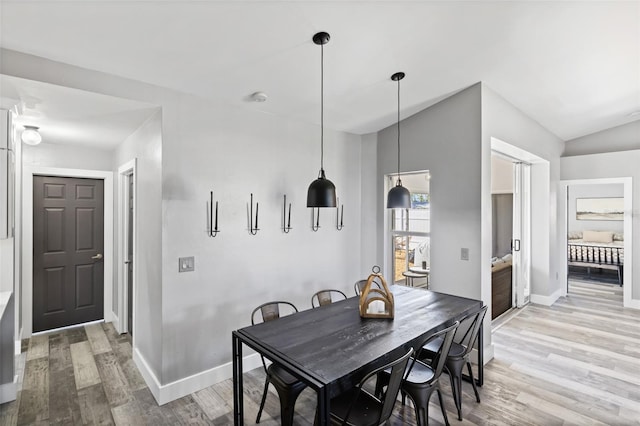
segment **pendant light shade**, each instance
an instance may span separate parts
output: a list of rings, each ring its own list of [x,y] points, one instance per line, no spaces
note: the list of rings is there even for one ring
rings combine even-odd
[[[318,178],[312,182],[308,189],[307,200],[307,207],[317,208],[320,207],[336,207],[336,193],[335,186],[331,181],[326,178],[323,166],[323,130],[324,126],[323,121],[323,98],[324,94],[323,85],[323,45],[329,42],[330,37],[328,33],[324,32],[319,32],[313,36],[314,43],[321,46],[321,167],[319,173]]]
[[[397,124],[398,163],[398,169],[396,185],[388,193],[387,204],[387,208],[402,208],[407,209],[411,207],[411,199],[409,190],[403,186],[400,177],[400,80],[406,76],[402,71],[391,75],[391,80],[398,82],[398,101]]]

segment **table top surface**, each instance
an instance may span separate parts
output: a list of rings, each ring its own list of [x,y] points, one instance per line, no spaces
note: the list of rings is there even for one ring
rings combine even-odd
[[[348,388],[368,371],[389,361],[410,347],[419,345],[428,335],[445,327],[482,307],[482,301],[439,293],[427,290],[394,285],[391,289],[395,300],[395,319],[366,319],[359,316],[359,299],[354,297],[314,309],[307,310],[272,321],[243,328],[234,332],[243,342],[272,360],[312,379],[316,386],[332,386],[332,395]]]
[[[411,266],[410,268],[409,266],[409,271],[425,275],[430,273],[430,268],[428,267],[425,269],[421,267],[417,266]]]

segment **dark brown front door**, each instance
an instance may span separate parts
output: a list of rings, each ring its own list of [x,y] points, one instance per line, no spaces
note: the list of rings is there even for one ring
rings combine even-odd
[[[35,332],[102,319],[104,292],[103,288],[104,188],[103,180],[42,176],[34,176],[33,201],[33,331]]]

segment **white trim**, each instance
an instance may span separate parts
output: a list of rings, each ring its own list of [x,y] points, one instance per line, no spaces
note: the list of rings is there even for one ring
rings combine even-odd
[[[161,385],[159,381],[138,349],[133,349],[133,359],[141,374],[154,397],[159,405],[163,405],[169,402],[228,379],[232,378],[232,363],[229,362],[173,382],[169,383],[165,385]],[[243,373],[262,366],[262,363],[259,355],[256,353],[243,357]]]
[[[116,329],[119,333],[126,333],[128,329],[128,292],[125,290],[128,284],[126,270],[124,263],[127,251],[127,232],[125,214],[127,214],[129,190],[127,186],[127,176],[133,175],[134,206],[133,219],[133,261],[135,267],[136,249],[137,244],[136,237],[136,220],[137,202],[136,191],[137,159],[135,158],[123,164],[118,169],[118,226],[116,239],[117,241],[117,260],[118,316],[123,319],[118,322]],[[135,306],[136,298],[136,276],[137,268],[134,267],[133,285],[133,289],[132,293],[133,297],[132,306]],[[135,336],[136,338],[135,322],[132,318],[134,328],[132,345],[135,349]],[[135,317],[135,308],[133,314]]]
[[[550,306],[554,304],[562,295],[562,289],[558,289],[549,296],[533,294],[530,295],[530,303],[537,304],[546,306]]]
[[[495,347],[493,343],[488,344],[490,345],[485,345],[483,355],[483,365],[485,365],[494,358],[495,354]],[[477,365],[478,353],[477,349],[473,348],[469,355],[469,359],[472,364]]]
[[[640,309],[640,299],[633,299],[633,237],[633,177],[619,177],[615,178],[581,179],[567,180],[560,181],[560,193],[562,197],[562,206],[564,206],[564,211],[563,220],[558,227],[563,244],[563,253],[566,253],[568,231],[567,226],[568,219],[567,192],[568,187],[574,185],[597,184],[623,184],[624,198],[624,250],[625,264],[623,270],[623,308],[629,308]],[[566,258],[561,267],[561,275],[560,280],[562,295],[567,296],[567,284],[568,268]]]
[[[22,241],[22,308],[23,339],[32,335],[33,319],[32,314],[33,294],[32,290],[33,282],[33,175],[42,175],[100,179],[104,179],[104,322],[112,322],[113,271],[113,230],[114,226],[113,209],[113,172],[107,171],[57,168],[34,166],[25,166],[23,170],[22,212],[23,218],[22,226],[23,230]]]
[[[0,404],[4,404],[4,403],[16,400],[17,394],[17,389],[18,375],[15,375],[13,382],[7,383],[0,385]]]

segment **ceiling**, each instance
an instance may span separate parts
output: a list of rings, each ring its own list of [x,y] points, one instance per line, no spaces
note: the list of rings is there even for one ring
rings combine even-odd
[[[144,103],[38,82],[8,76],[0,74],[0,106],[7,109],[17,107],[18,117],[15,122],[19,126],[30,125],[38,127],[44,142],[58,144],[78,145],[107,150],[113,149],[135,131],[156,111],[157,107]]]
[[[150,0],[122,1],[0,0],[0,47],[191,93],[219,102],[315,123],[319,122],[320,74],[320,48],[310,40],[315,32],[328,31],[332,40],[324,47],[325,69],[325,125],[330,128],[361,134],[377,131],[395,122],[397,87],[389,78],[397,70],[408,74],[401,84],[402,117],[406,117],[480,80],[564,141],[639,119],[640,105],[640,1],[567,1],[432,2],[422,1],[186,1]],[[268,102],[250,103],[247,95],[259,90],[268,94]]]

